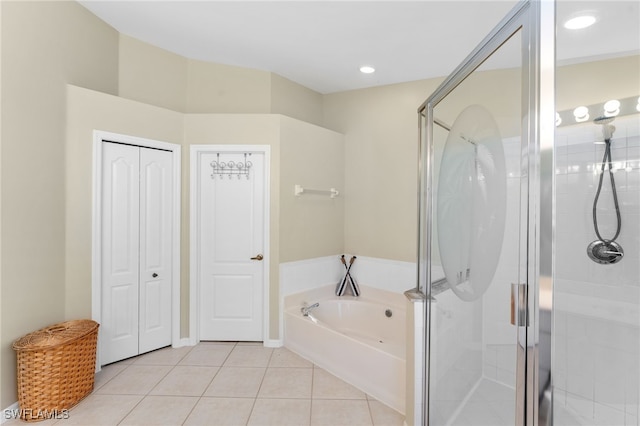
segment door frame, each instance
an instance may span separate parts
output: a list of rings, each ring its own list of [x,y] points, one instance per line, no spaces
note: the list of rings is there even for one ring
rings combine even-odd
[[[263,219],[264,223],[263,238],[264,243],[263,254],[267,261],[261,263],[263,270],[263,342],[264,346],[270,346],[269,331],[269,321],[270,315],[269,304],[270,296],[270,197],[271,190],[270,183],[270,145],[263,145],[202,144],[204,145],[191,145],[190,150],[190,239],[189,243],[190,257],[190,277],[189,328],[190,344],[194,345],[200,342],[199,306],[200,294],[200,283],[198,277],[199,264],[197,251],[199,234],[197,215],[199,201],[197,196],[199,189],[198,179],[200,159],[203,154],[222,152],[256,152],[264,154],[264,173],[263,177],[265,186]]]
[[[181,146],[177,144],[99,130],[94,130],[93,135],[92,199],[92,319],[101,324],[102,312],[102,240],[101,236],[102,222],[102,204],[101,199],[102,177],[102,142],[107,141],[148,148],[160,149],[172,152],[173,184],[174,197],[172,208],[172,287],[171,291],[172,303],[171,313],[172,347],[184,346],[180,336],[180,321],[181,317],[180,300],[180,283],[181,201]],[[99,338],[96,363],[98,372],[100,369],[100,340]]]

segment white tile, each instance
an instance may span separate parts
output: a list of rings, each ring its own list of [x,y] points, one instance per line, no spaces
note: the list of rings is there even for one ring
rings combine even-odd
[[[182,425],[198,401],[197,397],[152,396],[151,396],[146,396],[120,424],[121,426],[134,425],[156,425],[161,426]]]
[[[625,414],[625,426],[637,426],[639,425],[639,421],[637,416],[634,416],[629,414]]]
[[[176,366],[151,390],[150,395],[195,396],[201,396],[209,385],[218,371],[219,367],[185,366]]]
[[[504,417],[509,417],[506,413],[502,413],[498,410],[504,410],[509,407],[505,403],[498,407],[493,406],[484,402],[476,402],[468,401],[461,410],[456,420],[453,424],[455,425],[494,426],[510,426],[513,424],[514,418],[504,419]]]
[[[347,383],[328,372],[320,368],[316,367],[313,371],[313,388],[312,397],[320,399],[366,399],[366,394],[353,386]]]
[[[89,425],[95,426],[104,425],[117,425],[127,416],[142,399],[143,395],[98,395],[94,394],[90,395],[69,411],[69,418],[59,423],[66,425],[80,425],[84,426]]]
[[[276,348],[274,350],[269,363],[269,368],[279,368],[283,367],[296,368],[312,368],[314,364],[285,348]]]
[[[311,417],[311,426],[370,426],[374,424],[369,410],[368,404],[366,400],[327,400],[315,399],[312,402]]]
[[[403,426],[405,419],[403,415],[382,403],[378,401],[369,399],[368,403],[373,423],[374,426]]]
[[[313,370],[308,368],[273,368],[267,370],[258,394],[258,398],[310,398],[312,387],[312,376]]]
[[[307,399],[257,399],[248,422],[248,426],[306,426],[310,424],[311,400]]]
[[[160,349],[138,356],[134,362],[135,365],[175,365],[179,362],[191,351],[192,347],[184,347],[176,348],[168,347],[166,348]]]
[[[254,403],[254,398],[217,398],[203,397],[198,402],[183,425],[188,426],[200,426],[204,425],[211,426],[227,426],[244,425],[248,422]]]
[[[594,417],[594,403],[592,399],[586,399],[571,393],[567,392],[566,397],[566,407],[572,412],[578,415],[578,416],[590,419]]]
[[[269,363],[273,350],[272,348],[266,348],[260,345],[237,345],[231,352],[225,361],[224,366],[235,367],[267,367]]]
[[[230,343],[213,344],[201,342],[201,343],[194,347],[179,363],[179,365],[210,366],[222,366],[236,344]]]
[[[100,372],[96,373],[94,381],[94,390],[98,389],[120,373],[131,364],[127,364],[115,363],[114,364],[103,366]]]
[[[607,426],[624,426],[625,422],[625,415],[624,411],[620,411],[610,407],[606,405],[595,403],[594,406],[594,424],[598,425]]]
[[[209,386],[204,393],[205,396],[214,397],[231,397],[252,398],[256,397],[260,388],[266,369],[255,367],[222,367]]]
[[[125,370],[96,391],[97,394],[112,394],[116,395],[129,394],[145,395],[161,380],[165,377],[172,367],[168,366],[131,365]]]

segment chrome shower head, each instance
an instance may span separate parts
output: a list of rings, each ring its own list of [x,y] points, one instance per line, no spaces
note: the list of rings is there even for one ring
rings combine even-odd
[[[611,139],[614,131],[617,129],[611,123],[614,121],[615,117],[610,117],[602,116],[594,119],[594,124],[602,125],[602,131],[605,142]]]

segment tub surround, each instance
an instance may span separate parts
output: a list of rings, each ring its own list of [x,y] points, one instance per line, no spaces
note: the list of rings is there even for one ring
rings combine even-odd
[[[341,254],[308,259],[280,264],[280,293],[283,298],[289,295],[330,284],[337,284],[344,276],[344,267],[340,261]],[[351,269],[351,274],[358,283],[362,283],[371,288],[376,288],[400,294],[416,286],[416,263],[356,255],[357,257]],[[352,254],[345,254],[345,258],[350,258]]]
[[[280,335],[284,337],[284,345],[298,354],[310,359],[342,379],[367,392],[398,411],[405,413],[406,375],[406,360],[391,356],[371,347],[369,349],[347,337],[325,327],[310,328],[311,321],[300,314],[300,307],[325,300],[355,299],[351,296],[335,297],[335,288],[346,273],[340,259],[340,254],[330,256],[308,259],[280,264],[280,322]],[[361,287],[361,295],[357,300],[368,301],[377,299],[399,308],[393,313],[406,317],[407,306],[414,304],[407,301],[404,292],[415,288],[417,268],[416,263],[369,257],[358,255],[351,269],[351,274]],[[374,367],[375,372],[384,369],[393,372],[378,380],[378,384],[366,383],[373,366],[386,363],[387,367]],[[406,342],[403,348],[412,352],[407,358],[413,360],[418,358],[415,350],[423,351],[422,345]],[[302,344],[297,337],[310,332],[319,334],[318,338],[308,339]],[[415,329],[414,323],[409,329],[405,323],[400,332],[413,334],[423,332]],[[343,355],[335,355],[329,348],[338,345]],[[410,307],[411,319],[423,315]],[[327,349],[329,353],[321,356],[332,360],[333,364],[326,360],[316,358]],[[356,361],[354,366],[345,366],[342,359]],[[337,337],[338,343],[326,344],[324,338],[333,342]],[[368,355],[354,355],[363,349]],[[415,368],[411,368],[412,377],[417,373]],[[416,392],[409,392],[409,397]]]
[[[406,368],[405,353],[406,313],[405,307],[407,302],[404,295],[361,285],[361,297],[335,295],[335,283],[287,296],[284,305],[284,343],[287,348],[398,411],[405,414]],[[300,308],[319,302],[320,306],[312,311],[310,316],[304,317]],[[391,317],[384,315],[388,309]]]
[[[285,297],[330,285],[336,286],[344,276],[345,270],[340,260],[341,253],[335,255],[313,258],[297,261],[280,263],[279,270],[279,287],[280,291],[279,306],[286,307]],[[351,268],[351,275],[358,283],[370,288],[384,290],[401,295],[406,291],[415,288],[417,277],[417,267],[415,262],[407,262],[356,255],[357,258]],[[280,309],[279,317],[280,331],[279,335],[283,337],[283,319],[284,309]],[[353,254],[345,254],[345,258],[350,258]],[[366,297],[366,293],[361,295]]]

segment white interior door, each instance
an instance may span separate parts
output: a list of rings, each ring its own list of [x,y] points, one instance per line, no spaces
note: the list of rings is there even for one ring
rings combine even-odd
[[[140,241],[139,264],[140,275],[139,280],[139,353],[147,352],[171,344],[171,327],[172,241],[172,156],[171,152],[161,150],[140,148]]]
[[[101,362],[106,364],[138,354],[138,330],[139,232],[139,148],[127,145],[102,143],[102,184],[102,289]]]
[[[264,153],[253,153],[246,158],[244,152],[225,152],[218,155],[214,152],[201,154],[198,166],[198,218],[199,310],[199,338],[205,340],[262,341],[263,335],[264,239],[264,212],[265,206]],[[226,162],[243,163],[247,160],[253,164],[248,175],[213,174],[211,163],[215,161]]]
[[[110,363],[171,344],[171,293],[172,273],[171,261],[172,239],[171,227],[172,213],[172,161],[170,152],[122,144],[105,142],[102,146],[102,278],[102,320],[101,365]]]

